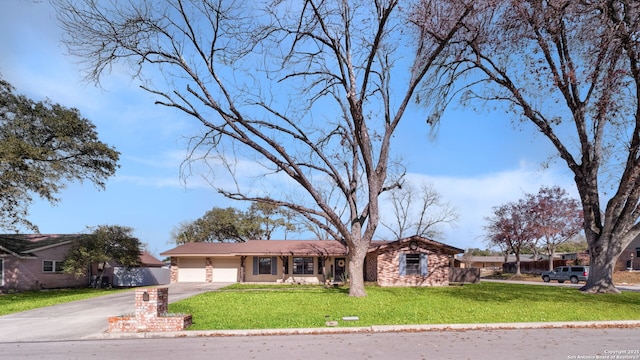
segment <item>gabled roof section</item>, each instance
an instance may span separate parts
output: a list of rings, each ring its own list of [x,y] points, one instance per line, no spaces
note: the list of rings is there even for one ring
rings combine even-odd
[[[464,250],[433,240],[419,236],[415,235],[410,237],[394,241],[382,242],[382,244],[375,246],[371,246],[369,251],[383,250],[392,244],[400,243],[404,243],[408,244],[413,241],[420,243],[427,247],[436,248],[440,249],[444,252],[450,255],[456,255],[454,254],[464,253]],[[374,245],[375,241],[371,243]]]
[[[146,251],[142,251],[139,258],[140,264],[140,266],[153,267],[161,267],[166,265],[166,264],[152,255]]]
[[[76,234],[0,234],[0,251],[2,251],[17,257],[34,257],[33,253],[41,250],[66,244],[88,235]]]

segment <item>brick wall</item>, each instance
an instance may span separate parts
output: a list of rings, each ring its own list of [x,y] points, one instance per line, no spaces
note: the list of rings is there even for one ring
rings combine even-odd
[[[377,257],[377,283],[381,286],[449,286],[449,256],[443,253],[437,248],[427,248],[421,242],[419,247],[415,250],[410,250],[407,242],[393,243],[378,252]],[[428,263],[427,276],[415,275],[400,275],[399,268],[400,253],[426,253]]]
[[[178,281],[178,269],[179,271],[178,262],[178,258],[176,257],[171,257],[170,276],[170,282],[173,283],[177,283]]]
[[[113,317],[109,318],[109,332],[156,332],[179,331],[183,330],[192,324],[192,315],[171,315],[167,313],[168,309],[168,288],[155,288],[153,289],[136,289],[135,294],[135,315]]]
[[[366,281],[370,281],[372,282],[377,281],[377,270],[378,272],[377,263],[377,258],[378,254],[376,253],[370,253],[366,255],[365,262],[365,276],[364,280]]]
[[[206,282],[212,282],[213,278],[213,271],[212,260],[210,257],[206,257],[205,260],[205,266]]]
[[[622,252],[617,261],[615,265],[615,271],[621,271],[629,269],[629,264],[632,270],[640,270],[640,259],[636,253],[636,248],[640,248],[640,236],[634,239]],[[580,263],[582,264],[588,264],[590,259]],[[628,263],[631,262],[631,264]]]

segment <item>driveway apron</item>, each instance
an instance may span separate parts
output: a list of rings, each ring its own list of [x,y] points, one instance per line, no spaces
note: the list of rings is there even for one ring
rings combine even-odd
[[[42,341],[79,340],[106,331],[108,327],[108,317],[116,316],[135,312],[134,299],[134,290],[120,293],[46,307],[8,315],[0,316],[0,342],[23,342]],[[169,302],[175,302],[202,293],[216,290],[229,284],[221,283],[177,283],[159,287],[169,287]]]

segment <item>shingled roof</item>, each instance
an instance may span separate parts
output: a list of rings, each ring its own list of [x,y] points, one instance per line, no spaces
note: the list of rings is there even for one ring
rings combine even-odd
[[[196,242],[186,243],[160,254],[163,256],[203,256],[201,255],[234,256],[267,255],[275,256],[278,255],[290,255],[311,256],[315,255],[334,256],[347,256],[346,247],[337,241],[288,240],[250,240],[243,243],[228,243]]]
[[[0,234],[0,252],[8,253],[14,256],[23,258],[28,257],[34,257],[33,253],[44,249],[65,244],[87,235],[77,234]]]
[[[347,247],[338,241],[304,240],[248,240],[250,241],[239,243],[209,242],[194,242],[182,244],[175,248],[161,253],[162,256],[197,257],[205,255],[214,256],[293,256],[347,256]],[[444,248],[446,252],[454,254],[463,252],[463,250],[455,248],[439,242],[418,237],[405,238],[407,239],[397,240],[401,242],[415,240],[419,240],[429,245],[436,247]],[[370,251],[380,249],[395,241],[372,241],[370,245]]]

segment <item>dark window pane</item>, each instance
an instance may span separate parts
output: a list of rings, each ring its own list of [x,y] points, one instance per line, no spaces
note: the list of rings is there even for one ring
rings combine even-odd
[[[310,275],[314,273],[314,258],[310,257],[293,257],[293,274],[308,274]]]
[[[57,272],[63,272],[64,261],[55,261],[54,266],[54,271]]]
[[[43,261],[43,271],[46,272],[53,272],[53,261]]]
[[[269,257],[260,257],[259,260],[259,274],[265,274],[270,275],[271,273],[271,258]]]
[[[406,275],[419,275],[420,273],[420,254],[406,254]]]

